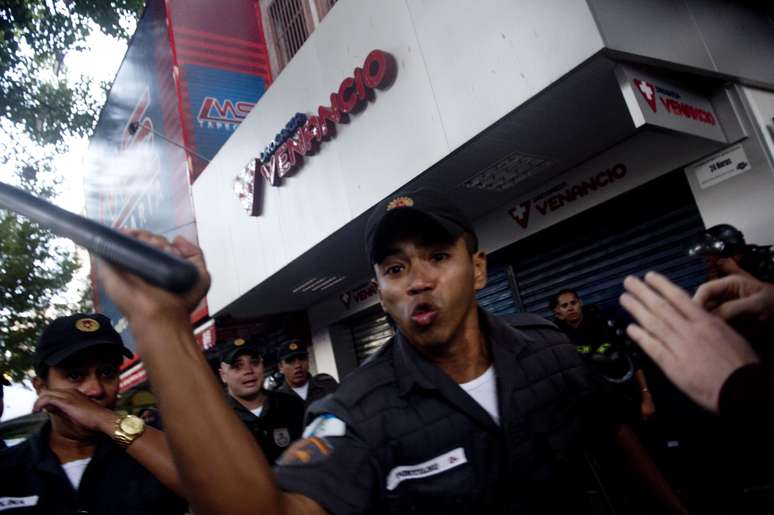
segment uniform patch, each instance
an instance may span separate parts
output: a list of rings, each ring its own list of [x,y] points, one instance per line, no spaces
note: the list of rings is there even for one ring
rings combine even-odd
[[[287,447],[290,442],[290,437],[289,432],[287,428],[279,428],[273,430],[273,436],[275,444],[280,447]]]
[[[76,329],[83,332],[94,332],[100,329],[100,325],[98,321],[92,318],[83,318],[76,321],[75,324]]]
[[[400,466],[393,469],[388,473],[386,486],[387,490],[394,490],[403,480],[417,479],[438,474],[467,463],[464,448],[460,447],[420,464],[404,466]]]
[[[36,506],[38,502],[39,496],[37,495],[31,495],[33,496],[19,497],[0,497],[0,511],[28,507]]]
[[[332,453],[333,449],[324,439],[314,437],[298,440],[281,455],[277,462],[280,465],[292,465],[311,464],[319,462],[325,459]]]
[[[326,437],[344,436],[346,433],[346,424],[340,419],[329,413],[326,413],[314,419],[306,428],[303,433],[304,438],[312,437],[312,436],[321,438]]]

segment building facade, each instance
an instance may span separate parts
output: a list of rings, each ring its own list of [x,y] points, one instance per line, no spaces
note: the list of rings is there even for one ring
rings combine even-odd
[[[620,2],[611,0],[498,2],[339,0],[320,16],[316,2],[259,1],[274,71],[274,82],[192,185],[198,240],[206,255],[214,282],[206,300],[212,316],[240,320],[269,318],[285,313],[304,313],[316,370],[341,378],[388,338],[392,330],[380,309],[364,250],[363,225],[373,205],[404,187],[431,187],[449,192],[473,219],[490,263],[489,284],[478,296],[482,306],[496,312],[528,311],[546,315],[548,297],[562,287],[576,288],[586,301],[615,311],[624,275],[658,269],[690,290],[706,278],[703,266],[686,255],[689,239],[706,226],[728,222],[740,228],[751,243],[773,243],[774,173],[772,126],[774,107],[774,27],[770,12],[729,2],[692,1]],[[270,18],[278,5],[309,17],[301,46],[281,34],[297,34],[298,17]]]

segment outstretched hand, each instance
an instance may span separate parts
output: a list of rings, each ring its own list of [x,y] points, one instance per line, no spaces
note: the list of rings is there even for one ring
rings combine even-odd
[[[769,322],[774,320],[774,285],[760,281],[749,275],[736,274],[705,283],[697,289],[694,299],[698,304],[727,321],[736,320],[753,320],[759,322]]]
[[[625,292],[619,302],[638,321],[627,328],[628,335],[657,363],[671,381],[701,406],[717,414],[719,396],[722,385],[732,372],[744,365],[757,362],[758,358],[747,342],[725,322],[719,317],[706,311],[683,290],[658,273],[648,272],[644,282],[632,276],[627,277],[624,282]]]
[[[98,272],[108,294],[117,306],[130,322],[134,319],[140,318],[144,319],[170,315],[172,312],[189,314],[198,304],[207,292],[210,284],[210,276],[206,268],[203,255],[199,248],[181,236],[177,236],[171,243],[165,237],[142,230],[129,230],[127,234],[155,247],[187,260],[197,268],[199,277],[195,285],[189,291],[179,294],[174,294],[150,284],[121,268],[103,260],[99,261]]]

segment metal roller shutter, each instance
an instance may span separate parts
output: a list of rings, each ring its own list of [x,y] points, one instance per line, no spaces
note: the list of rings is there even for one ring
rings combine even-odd
[[[377,305],[374,309],[369,309],[364,313],[355,317],[350,326],[357,359],[358,365],[362,363],[367,357],[374,353],[394,335],[394,331],[388,321],[386,314],[382,311],[381,307]]]
[[[476,294],[479,306],[486,310],[496,314],[501,314],[516,313],[517,309],[514,299],[509,276],[510,272],[510,266],[496,266],[488,271],[487,285]]]
[[[576,290],[584,303],[595,305],[605,311],[622,314],[617,300],[623,290],[622,281],[625,276],[631,274],[642,276],[649,270],[659,271],[681,286],[691,291],[706,280],[706,271],[702,260],[687,256],[688,244],[704,226],[682,172],[671,174],[560,224],[540,241],[525,242],[514,262],[515,281],[525,311],[548,317],[551,313],[548,307],[548,298],[564,287]]]

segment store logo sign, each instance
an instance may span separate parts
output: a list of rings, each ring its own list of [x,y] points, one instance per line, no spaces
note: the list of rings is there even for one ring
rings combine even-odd
[[[301,166],[303,157],[313,155],[325,141],[330,140],[335,134],[336,125],[348,122],[350,114],[354,114],[364,109],[368,101],[373,99],[373,90],[386,88],[393,82],[396,69],[393,57],[389,54],[380,50],[373,50],[366,58],[362,67],[355,68],[353,75],[344,79],[337,90],[330,95],[330,105],[322,105],[318,107],[316,114],[308,117],[302,113],[297,113],[264,149],[258,157],[251,159],[234,180],[234,190],[246,211],[252,216],[260,216],[263,195],[262,178],[271,186],[279,186],[282,179]]]
[[[648,82],[644,82],[639,79],[634,79],[634,82],[637,88],[645,99],[648,104],[653,112],[656,112],[657,108],[656,99],[656,89],[653,84]]]
[[[593,195],[597,191],[603,189],[625,177],[628,171],[624,164],[618,163],[612,167],[581,180],[574,184],[563,182],[553,186],[531,199],[526,200],[508,210],[511,217],[522,229],[528,229],[531,210],[533,206],[537,214],[543,217],[549,216],[558,211],[589,195]]]
[[[718,123],[713,114],[707,110],[683,99],[681,95],[675,91],[657,86],[650,82],[646,82],[635,78],[633,81],[637,89],[650,108],[655,114],[658,110],[659,101],[663,107],[670,115],[694,120],[707,125],[714,126]]]
[[[201,126],[221,128],[222,127],[234,129],[245,119],[255,104],[250,102],[236,101],[229,99],[222,100],[209,96],[204,98],[201,105],[197,116],[197,120]]]

